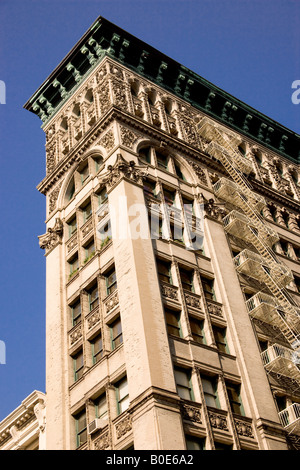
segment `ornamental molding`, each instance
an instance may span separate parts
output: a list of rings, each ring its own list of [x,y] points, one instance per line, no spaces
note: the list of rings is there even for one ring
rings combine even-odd
[[[34,413],[38,421],[39,428],[41,432],[44,432],[46,427],[46,407],[44,402],[40,402],[34,406]]]
[[[111,446],[111,442],[108,431],[107,432],[103,434],[98,438],[94,441],[94,449],[97,450],[103,450],[108,448]]]
[[[57,201],[62,184],[62,181],[61,181],[49,195],[49,214],[55,210],[57,203]]]
[[[53,228],[48,228],[47,232],[44,234],[40,236],[38,236],[40,249],[41,248],[46,250],[46,254],[51,250],[55,248],[60,242],[61,244],[61,240],[63,233],[63,225],[62,221],[58,218],[55,218],[55,223]]]
[[[227,417],[221,414],[208,410],[209,417],[211,425],[214,428],[226,431],[230,431],[229,430],[227,423]]]
[[[122,179],[126,179],[126,180],[136,184],[143,185],[143,180],[147,175],[147,166],[138,167],[134,161],[126,161],[120,152],[119,153],[116,160],[115,164],[107,166],[108,172],[101,179],[101,183],[106,185],[108,191],[112,190]]]
[[[117,439],[119,439],[121,438],[130,431],[131,431],[132,427],[132,420],[130,415],[127,415],[124,419],[115,425]]]
[[[98,145],[100,145],[105,148],[105,149],[108,153],[115,145],[115,140],[114,133],[112,129],[111,129],[98,141]]]
[[[227,212],[225,208],[223,203],[217,203],[213,198],[207,199],[205,197],[202,193],[198,201],[203,205],[204,212],[204,216],[214,220],[217,221],[222,222],[222,220],[225,216]]]
[[[131,149],[133,148],[133,144],[141,137],[128,128],[123,126],[120,126],[120,130],[121,144]]]
[[[189,159],[186,159],[188,163],[191,167],[198,178],[199,181],[206,186],[208,186],[207,178],[204,170],[199,164]]]
[[[252,438],[253,440],[254,436],[253,431],[251,423],[249,423],[241,419],[236,418],[234,417],[235,426],[236,428],[237,434],[245,437]]]
[[[199,407],[192,406],[184,403],[184,404],[181,405],[182,417],[184,419],[191,421],[195,423],[202,424],[201,411]]]

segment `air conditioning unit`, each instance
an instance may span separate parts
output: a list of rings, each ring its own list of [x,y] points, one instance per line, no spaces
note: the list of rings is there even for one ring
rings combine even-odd
[[[94,420],[88,425],[88,433],[91,434],[95,433],[97,431],[102,429],[108,424],[107,420],[106,420],[98,418]]]

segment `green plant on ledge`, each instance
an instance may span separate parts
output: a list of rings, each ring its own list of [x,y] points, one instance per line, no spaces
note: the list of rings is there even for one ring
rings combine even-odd
[[[78,267],[77,269],[70,273],[69,275],[69,279],[71,279],[78,271]]]
[[[111,240],[111,238],[107,236],[102,242],[101,245],[101,249],[105,247]]]
[[[84,263],[86,263],[95,255],[95,251],[91,252],[89,256],[84,260]]]

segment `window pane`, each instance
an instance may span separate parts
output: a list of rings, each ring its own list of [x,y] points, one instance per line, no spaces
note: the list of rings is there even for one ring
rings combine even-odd
[[[216,391],[216,387],[215,380],[213,379],[208,379],[202,378],[202,384],[204,393],[205,401],[208,407],[209,406],[214,407],[218,407],[218,403]]]
[[[192,334],[194,341],[198,342],[202,344],[206,341],[205,340],[203,330],[203,321],[201,321],[193,319],[190,318],[190,325]]]
[[[160,280],[171,284],[172,282],[171,280],[170,265],[169,263],[165,263],[161,261],[158,260],[157,263],[158,275]]]
[[[81,318],[81,304],[79,300],[78,302],[77,302],[71,306],[72,319],[72,323],[74,327],[80,320]]]
[[[193,436],[189,436],[187,437],[186,438],[186,442],[187,450],[204,450],[204,444],[205,440],[203,439],[199,439],[191,437]]]
[[[105,394],[96,401],[96,416],[97,418],[106,419],[108,418],[107,411],[107,402]]]
[[[114,349],[118,346],[123,343],[122,328],[121,321],[122,320],[118,319],[111,325],[112,346],[113,350]]]

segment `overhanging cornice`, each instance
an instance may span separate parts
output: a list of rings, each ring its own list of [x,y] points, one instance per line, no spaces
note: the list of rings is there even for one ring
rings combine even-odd
[[[45,125],[58,109],[74,92],[104,57],[108,56],[135,72],[189,103],[196,108],[242,134],[296,163],[300,163],[300,135],[290,130],[224,91],[177,62],[103,18],[99,17],[39,88],[25,104],[24,108],[38,115]]]

